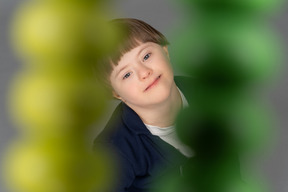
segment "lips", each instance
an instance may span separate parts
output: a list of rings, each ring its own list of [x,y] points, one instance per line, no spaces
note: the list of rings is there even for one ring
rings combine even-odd
[[[146,91],[152,87],[157,84],[161,76],[160,74],[146,89],[143,91]]]

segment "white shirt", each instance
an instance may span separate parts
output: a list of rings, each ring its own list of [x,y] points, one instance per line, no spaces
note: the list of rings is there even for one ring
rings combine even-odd
[[[181,142],[176,133],[175,126],[176,125],[174,125],[167,127],[161,127],[145,124],[147,128],[151,133],[153,135],[159,136],[161,139],[171,145],[178,150],[185,156],[188,157],[192,157],[193,155],[193,153],[189,146],[186,145]],[[182,104],[183,109],[184,108],[189,106],[187,101],[185,97],[178,87],[179,92],[181,96],[183,106]]]

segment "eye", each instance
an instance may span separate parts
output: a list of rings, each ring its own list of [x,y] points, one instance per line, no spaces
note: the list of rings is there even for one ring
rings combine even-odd
[[[131,74],[131,72],[127,73],[126,73],[123,78],[123,79],[127,79]]]
[[[143,59],[144,61],[148,59],[149,59],[149,58],[151,54],[152,53],[149,53],[145,55]]]

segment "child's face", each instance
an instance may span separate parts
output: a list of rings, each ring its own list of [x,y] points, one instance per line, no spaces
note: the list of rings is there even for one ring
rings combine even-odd
[[[150,107],[154,105],[162,102],[169,97],[174,81],[173,71],[170,63],[169,58],[167,47],[163,47],[155,43],[149,42],[145,43],[142,43],[138,46],[125,54],[123,56],[116,67],[115,66],[110,76],[111,84],[114,90],[113,95],[120,99],[133,109],[136,107],[141,108]]]

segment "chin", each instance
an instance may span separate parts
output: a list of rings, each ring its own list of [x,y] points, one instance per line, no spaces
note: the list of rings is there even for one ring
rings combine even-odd
[[[171,94],[171,92],[166,90],[161,90],[163,91],[156,92],[158,93],[154,95],[151,99],[152,102],[152,100],[156,103],[160,103],[164,102],[169,99],[169,98]]]

